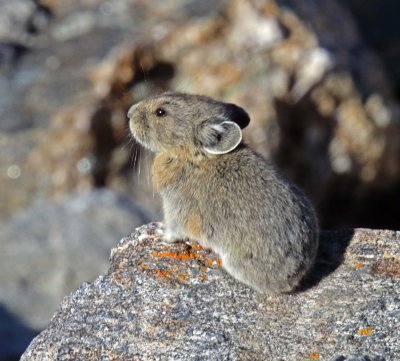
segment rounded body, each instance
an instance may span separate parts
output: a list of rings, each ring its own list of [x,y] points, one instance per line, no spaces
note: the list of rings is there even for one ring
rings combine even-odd
[[[211,248],[221,256],[223,267],[235,278],[261,292],[272,294],[288,292],[295,288],[314,262],[318,245],[318,229],[316,217],[309,202],[300,190],[284,181],[267,161],[243,145],[230,153],[211,158],[199,157],[195,161],[184,152],[161,154],[156,158],[153,169],[154,182],[163,197],[165,227],[168,237],[171,241],[188,238]]]
[[[272,294],[289,292],[295,288],[314,263],[318,245],[318,225],[312,206],[301,191],[284,180],[270,163],[242,143],[242,129],[249,124],[250,118],[244,110],[236,105],[217,101],[203,96],[175,93],[166,93],[145,100],[131,107],[128,113],[131,131],[136,140],[157,154],[153,165],[153,184],[163,197],[165,229],[165,238],[172,242],[188,238],[212,249],[220,255],[223,266],[233,277],[261,292]]]

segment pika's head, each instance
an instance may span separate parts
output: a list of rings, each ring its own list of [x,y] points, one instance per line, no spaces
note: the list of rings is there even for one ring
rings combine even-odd
[[[132,106],[128,112],[130,130],[137,141],[153,152],[159,152],[179,148],[190,152],[197,151],[212,154],[222,154],[230,152],[240,144],[242,139],[242,129],[246,127],[250,121],[248,114],[241,108],[233,104],[216,101],[208,97],[178,93],[165,93],[160,95],[146,99]]]

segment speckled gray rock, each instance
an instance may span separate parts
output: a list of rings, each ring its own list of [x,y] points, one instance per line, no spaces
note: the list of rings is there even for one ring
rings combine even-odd
[[[336,357],[334,357],[329,361],[383,361],[385,360],[383,357],[379,356],[362,355],[360,356],[356,355],[352,355],[346,356],[340,355]]]
[[[0,303],[12,314],[19,318],[20,322],[34,330],[41,330],[47,326],[49,318],[54,313],[62,298],[85,281],[92,281],[100,274],[106,272],[108,265],[107,259],[114,235],[121,237],[135,227],[149,220],[151,216],[135,204],[109,190],[98,190],[91,192],[85,192],[72,196],[61,202],[42,202],[20,213],[7,222],[0,223]],[[0,349],[4,346],[0,337]],[[17,340],[19,334],[15,333]]]
[[[151,224],[138,229],[131,236],[121,240],[111,255],[111,266],[107,275],[98,277],[95,282],[83,285],[75,292],[65,298],[47,328],[30,345],[20,360],[262,360],[398,360],[400,356],[398,341],[400,337],[400,232],[363,230],[322,233],[320,252],[315,270],[297,293],[276,298],[266,297],[235,281],[223,271],[216,255],[195,245],[185,243],[165,244],[157,235],[157,225]]]
[[[30,0],[15,0],[11,2],[4,0],[0,0],[0,43],[11,43],[23,45],[29,45],[32,34],[41,30],[48,24],[49,11],[47,8],[40,4],[40,1]]]

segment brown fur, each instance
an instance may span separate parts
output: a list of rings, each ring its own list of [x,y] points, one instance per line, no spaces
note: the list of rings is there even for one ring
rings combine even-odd
[[[172,184],[176,181],[178,177],[182,175],[184,168],[184,163],[181,157],[173,155],[166,153],[161,153],[156,156],[154,161],[152,170],[153,180],[153,184],[156,190],[160,191],[162,189]]]
[[[194,239],[198,239],[202,238],[204,234],[202,220],[201,216],[197,213],[192,213],[194,214],[189,214],[187,220],[186,218],[185,225],[187,230],[190,236],[190,238]]]
[[[271,164],[242,143],[242,130],[249,122],[249,117],[243,109],[235,105],[216,101],[207,97],[175,93],[167,93],[143,101],[131,107],[128,114],[132,133],[139,142],[157,154],[153,166],[153,183],[163,198],[165,237],[169,242],[189,238],[219,253],[224,267],[233,277],[261,292],[275,294],[292,291],[313,265],[318,245],[318,225],[312,206],[302,192],[282,178]]]

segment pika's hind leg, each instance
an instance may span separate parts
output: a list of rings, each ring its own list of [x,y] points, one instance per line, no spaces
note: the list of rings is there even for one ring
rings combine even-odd
[[[253,267],[250,266],[248,261],[247,263],[244,259],[234,259],[233,257],[221,255],[222,261],[222,265],[224,268],[232,277],[241,282],[260,292],[264,292],[259,285],[260,281],[259,275],[255,274]]]
[[[229,274],[239,281],[264,294],[275,295],[289,292],[292,288],[288,281],[284,279],[278,274],[274,274],[268,266],[265,261],[256,258],[248,257],[244,257],[237,259],[228,256],[222,258],[222,264],[223,266]]]

